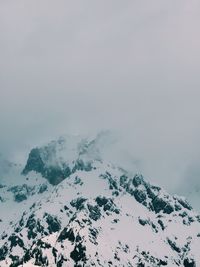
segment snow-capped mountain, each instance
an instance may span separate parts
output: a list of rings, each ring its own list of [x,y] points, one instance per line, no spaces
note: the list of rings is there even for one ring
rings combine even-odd
[[[183,197],[170,195],[161,188],[147,182],[141,174],[132,175],[122,168],[106,161],[102,152],[102,148],[105,144],[104,135],[98,135],[95,139],[66,136],[39,148],[31,149],[26,165],[22,168],[16,165],[11,171],[5,172],[0,181],[0,266],[22,266],[26,267],[33,266],[69,267],[74,266],[133,266],[146,267],[167,266],[200,267],[200,217]]]

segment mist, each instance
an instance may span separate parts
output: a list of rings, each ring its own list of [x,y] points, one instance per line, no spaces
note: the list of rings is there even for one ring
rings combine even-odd
[[[66,133],[71,134],[91,133],[108,129],[120,135],[120,147],[123,157],[131,163],[151,181],[163,186],[171,192],[184,193],[196,186],[200,186],[199,171],[200,93],[199,87],[200,51],[200,5],[199,1],[173,0],[165,1],[154,0],[150,2],[136,1],[71,1],[17,1],[3,0],[0,4],[0,123],[1,127],[0,150],[4,157],[23,162],[32,147],[41,145]]]

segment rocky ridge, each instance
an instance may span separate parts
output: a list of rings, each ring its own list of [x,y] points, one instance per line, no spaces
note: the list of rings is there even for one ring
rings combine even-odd
[[[198,250],[200,246],[200,217],[183,197],[172,196],[159,187],[148,183],[141,174],[131,175],[119,167],[103,161],[100,155],[98,141],[92,140],[80,140],[69,147],[65,139],[60,139],[44,147],[35,149],[31,151],[25,167],[22,172],[21,185],[9,186],[3,183],[0,187],[0,195],[2,199],[0,205],[3,209],[10,205],[14,206],[9,218],[1,217],[0,244],[0,266],[65,266],[137,266],[142,267],[171,266],[195,267],[200,266],[200,256]],[[11,216],[17,209],[19,213]],[[65,172],[67,168],[70,172]]]

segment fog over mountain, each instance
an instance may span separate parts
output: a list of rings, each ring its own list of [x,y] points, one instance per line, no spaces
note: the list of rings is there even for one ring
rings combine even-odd
[[[168,194],[163,188],[149,182],[147,178],[140,174],[134,173],[127,168],[122,167],[123,161],[117,163],[110,158],[108,152],[111,143],[111,135],[103,131],[94,137],[65,135],[42,146],[31,149],[25,165],[14,164],[4,161],[4,165],[8,167],[1,176],[0,185],[0,267],[31,267],[35,266],[64,267],[116,266],[123,267],[127,266],[134,267],[152,267],[163,266],[200,267],[200,262],[199,248],[200,244],[200,216],[185,198],[177,195]]]
[[[118,154],[118,161],[123,161],[126,166],[144,174],[150,180],[172,192],[188,196],[198,210],[199,193],[191,197],[190,192],[198,191],[200,184],[199,156],[200,112],[200,81],[199,77],[200,59],[199,49],[200,45],[200,2],[196,0],[140,1],[54,1],[49,0],[39,1],[22,0],[18,1],[3,0],[0,4],[0,124],[1,128],[0,149],[2,157],[24,165],[31,148],[42,145],[64,134],[91,134],[107,129],[114,133]],[[114,148],[108,151],[110,157],[117,158]]]

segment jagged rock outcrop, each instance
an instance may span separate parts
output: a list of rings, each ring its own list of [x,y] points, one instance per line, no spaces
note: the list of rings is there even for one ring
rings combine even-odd
[[[27,162],[25,167],[22,172],[23,175],[27,175],[29,172],[34,171],[41,174],[45,178],[53,185],[57,185],[58,184],[73,173],[74,173],[78,170],[90,171],[92,168],[91,160],[85,157],[89,152],[94,145],[93,141],[89,142],[90,141],[83,143],[83,140],[80,139],[78,143],[75,143],[73,147],[67,143],[65,139],[59,138],[58,142],[54,141],[45,146],[40,148],[33,148],[29,154]],[[63,154],[66,150],[66,154],[68,149],[76,150],[74,157],[70,158],[62,158]]]

